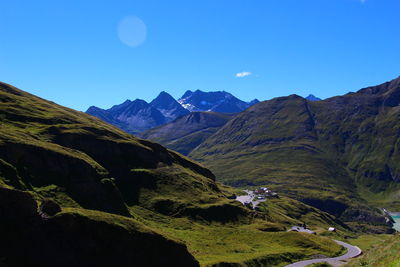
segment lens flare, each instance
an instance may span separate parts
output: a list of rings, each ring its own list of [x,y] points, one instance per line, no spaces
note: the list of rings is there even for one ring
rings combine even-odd
[[[132,47],[136,47],[140,45],[146,40],[147,32],[147,28],[144,22],[139,18],[135,16],[129,16],[124,18],[119,22],[118,27],[118,36],[121,42],[126,45]]]

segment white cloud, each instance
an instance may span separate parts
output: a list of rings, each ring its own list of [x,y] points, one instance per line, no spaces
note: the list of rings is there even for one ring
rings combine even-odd
[[[360,1],[363,5],[366,1],[367,0],[360,0]]]
[[[249,72],[239,72],[238,74],[237,72],[235,76],[239,78],[243,78],[244,77],[249,76],[253,73]]]

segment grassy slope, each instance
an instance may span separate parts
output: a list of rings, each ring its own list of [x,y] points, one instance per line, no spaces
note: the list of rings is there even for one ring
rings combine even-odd
[[[400,253],[399,255],[400,247],[400,237],[397,233],[397,235],[390,238],[369,250],[365,254],[358,258],[353,260],[349,264],[345,265],[351,267],[356,266],[392,267],[396,267],[400,266]]]
[[[208,166],[215,171],[222,180],[234,184],[243,180],[258,184],[263,184],[267,181],[273,183],[283,183],[287,180],[294,184],[289,190],[295,190],[307,180],[317,183],[309,187],[317,190],[327,181],[315,179],[323,174],[333,184],[332,188],[337,188],[342,191],[349,186],[349,182],[343,183],[346,179],[337,180],[347,174],[337,173],[337,167],[334,163],[326,162],[323,154],[319,149],[316,135],[311,126],[310,116],[307,112],[307,102],[300,97],[292,96],[287,99],[279,98],[251,108],[231,121],[217,134],[209,139],[190,155],[204,161]],[[296,115],[296,122],[291,118]],[[332,192],[332,195],[337,195],[337,192]]]
[[[154,213],[136,206],[134,210],[143,223],[184,241],[188,246],[189,251],[198,259],[201,264],[206,266],[216,264],[223,262],[230,263],[249,264],[254,261],[261,260],[269,260],[275,263],[272,265],[282,265],[320,253],[327,255],[336,255],[341,252],[341,248],[331,241],[330,239],[317,236],[283,231],[285,228],[285,219],[293,223],[299,221],[277,214],[274,222],[269,222],[259,218],[255,218],[250,221],[239,224],[234,222],[223,224],[215,222],[211,222],[193,221],[187,218],[175,218]],[[281,220],[284,223],[276,223]]]
[[[376,248],[393,237],[393,235],[388,235],[383,234],[379,235],[362,235],[352,239],[342,239],[342,240],[360,248],[364,253],[372,249]]]
[[[93,186],[93,194],[111,195],[106,190],[121,186],[122,199],[127,203],[138,203],[149,200],[149,194],[143,193],[147,191],[160,192],[166,197],[173,197],[178,187],[190,189],[192,199],[198,199],[204,201],[204,194],[209,195],[208,200],[215,201],[213,195],[217,198],[223,197],[213,180],[213,175],[207,170],[186,158],[167,150],[156,144],[140,140],[92,117],[80,112],[67,109],[28,94],[3,84],[0,94],[0,107],[2,111],[2,126],[0,130],[0,144],[3,148],[1,154],[3,165],[12,165],[16,170],[19,184],[15,181],[9,181],[9,185],[21,189],[33,189],[39,194],[48,196],[59,195],[62,202],[63,197],[66,202],[92,208],[89,199],[71,199],[67,197],[79,193],[83,188],[77,186],[74,181],[89,183]],[[30,168],[28,173],[24,173],[23,168]],[[128,194],[137,196],[133,200]],[[67,163],[60,163],[61,159]],[[91,194],[90,190],[85,194]]]
[[[400,78],[389,83],[365,89],[355,93],[329,99],[325,101],[311,103],[315,118],[318,123],[316,128],[323,148],[334,159],[342,162],[351,177],[356,181],[359,194],[373,204],[379,207],[383,206],[396,209],[400,207],[400,203],[397,198],[400,193],[399,174],[399,164],[400,156],[398,148],[399,140],[399,130],[400,108],[389,101],[395,99],[398,103],[400,99],[398,95],[400,91]]]
[[[372,222],[381,223],[379,212],[366,208],[366,201],[378,207],[385,206],[394,209],[399,208],[398,195],[400,191],[400,185],[397,181],[399,176],[398,123],[400,109],[396,104],[400,99],[397,95],[400,90],[399,79],[384,85],[357,93],[316,102],[308,102],[300,97],[294,96],[278,98],[255,105],[233,119],[191,153],[190,157],[202,162],[216,174],[219,180],[236,186],[259,185],[266,185],[273,188],[279,192],[322,208],[334,214],[340,215],[350,206],[344,215],[345,220],[357,217],[356,213],[361,207]]]
[[[251,216],[240,217],[239,221],[232,221],[223,223],[214,221],[205,220],[201,218],[196,219],[184,217],[177,218],[156,213],[138,206],[131,207],[137,219],[145,224],[178,238],[186,243],[190,252],[196,257],[202,265],[213,265],[223,262],[254,266],[262,266],[266,265],[281,266],[291,262],[310,257],[315,254],[336,255],[341,252],[341,248],[335,245],[330,239],[321,238],[325,234],[328,227],[333,226],[338,229],[338,234],[345,236],[351,234],[348,229],[332,216],[295,200],[288,198],[282,197],[278,199],[271,199],[261,204],[259,212],[251,212]],[[286,232],[286,229],[304,222],[320,235],[314,236]],[[227,216],[226,211],[221,211]]]
[[[15,204],[21,191],[29,192],[39,204],[45,198],[53,198],[64,210],[46,222],[50,224],[43,229],[53,229],[53,223],[59,227],[60,241],[79,234],[80,224],[85,226],[83,246],[92,242],[92,231],[105,231],[112,238],[125,235],[127,244],[135,246],[135,232],[152,231],[158,240],[164,240],[171,251],[179,251],[190,262],[190,257],[177,239],[182,240],[202,264],[212,264],[224,261],[230,262],[264,260],[277,264],[315,254],[333,255],[340,252],[340,248],[326,238],[315,236],[304,236],[294,233],[271,233],[266,231],[281,231],[292,224],[307,221],[313,226],[324,228],[335,223],[332,218],[318,210],[308,208],[304,216],[294,214],[294,210],[306,206],[296,201],[285,199],[260,212],[248,211],[240,203],[227,199],[235,190],[217,184],[212,173],[196,163],[156,144],[138,139],[83,113],[68,109],[26,93],[6,84],[0,84],[0,189],[9,188],[7,195],[1,190],[0,195]],[[32,242],[30,249],[35,259],[35,249],[41,249],[35,242],[52,236],[42,236],[23,219],[16,229],[15,234],[25,229]],[[69,248],[62,249],[58,246],[51,246],[52,242],[44,241],[53,251],[51,255],[57,258],[58,252],[68,254]],[[17,218],[10,213],[17,212],[25,206],[24,202],[3,214],[12,221]],[[41,225],[41,220],[35,207],[24,218],[31,216]],[[97,247],[107,244],[101,239],[93,242]],[[78,253],[77,260],[85,256],[78,249],[74,252]],[[19,240],[26,240],[26,236],[21,233]],[[111,257],[114,253],[109,255],[102,250],[102,255]],[[314,217],[322,218],[314,223]],[[70,247],[80,246],[79,242]],[[3,225],[0,229],[9,229]],[[9,238],[14,243],[12,234]],[[218,239],[225,239],[222,244]]]
[[[195,158],[201,160],[217,174],[218,178],[225,182],[238,186],[251,184],[262,185],[267,184],[279,192],[292,196],[306,196],[310,198],[318,198],[322,195],[328,198],[349,201],[355,193],[352,181],[348,179],[347,174],[342,168],[332,161],[321,151],[315,131],[313,130],[311,116],[308,111],[308,103],[300,97],[292,96],[288,98],[280,98],[256,105],[229,122],[217,134],[210,138],[190,155]],[[296,122],[291,118],[296,115]]]

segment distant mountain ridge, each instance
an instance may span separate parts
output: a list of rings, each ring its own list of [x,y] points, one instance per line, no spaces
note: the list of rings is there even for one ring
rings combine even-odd
[[[157,142],[184,155],[187,155],[210,136],[216,132],[237,114],[233,113],[201,112],[192,112],[171,122],[149,130],[139,134],[139,137]]]
[[[188,90],[178,101],[183,107],[190,111],[205,111],[212,112],[229,113],[233,113],[240,112],[246,109],[252,105],[260,102],[256,99],[250,102],[247,102],[240,100],[229,93],[224,91],[208,92],[204,92],[199,90],[193,91]]]
[[[92,106],[85,112],[99,118],[129,133],[137,134],[172,121],[195,111],[203,112],[238,113],[259,102],[256,98],[250,102],[246,102],[239,99],[229,93],[224,91],[210,92],[205,92],[198,90],[194,92],[188,90],[177,102],[168,92],[163,91],[153,100],[149,103],[141,99],[137,99],[133,101],[127,99],[123,104],[116,105],[109,109],[102,109],[98,107]]]
[[[109,123],[130,133],[136,134],[137,133],[159,125],[167,122],[166,117],[156,108],[149,104],[143,100],[137,99],[133,101],[127,100],[123,104],[116,105],[111,108],[107,110],[92,106],[85,112],[91,115],[98,117],[104,121]]]

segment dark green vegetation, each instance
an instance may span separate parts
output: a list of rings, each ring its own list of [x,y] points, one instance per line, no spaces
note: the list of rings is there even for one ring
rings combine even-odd
[[[360,257],[351,261],[351,262],[345,266],[353,267],[357,266],[380,267],[396,267],[400,266],[400,235],[398,234],[395,236],[393,236],[385,241],[380,243],[380,244],[375,246],[369,250]]]
[[[391,208],[396,211],[400,206],[399,198],[400,190],[400,78],[378,86],[363,89],[357,92],[320,101],[312,102],[296,95],[277,98],[257,104],[236,116],[194,150],[189,156],[202,162],[214,172],[220,181],[236,186],[267,185],[279,192],[324,210],[346,221],[351,221],[354,228],[376,232],[385,231],[386,220],[380,211],[367,206]],[[374,227],[365,226],[364,222],[373,223]]]
[[[204,141],[210,136],[216,132],[232,118],[235,114],[229,114],[210,112],[193,112],[185,116],[179,118],[172,122],[152,129],[140,134],[140,137],[157,142],[169,148],[179,152],[185,155],[189,154],[190,152]]]
[[[226,263],[252,265],[282,265],[318,254],[333,256],[342,252],[341,247],[325,237],[285,232],[291,225],[305,222],[315,229],[325,229],[330,225],[345,233],[349,229],[330,215],[297,201],[285,197],[263,204],[259,211],[251,211],[229,197],[234,193],[234,189],[216,183],[214,175],[207,169],[188,159],[155,143],[138,139],[89,115],[62,107],[24,92],[4,83],[0,83],[0,245],[0,265],[11,266],[182,266],[215,265]]]

